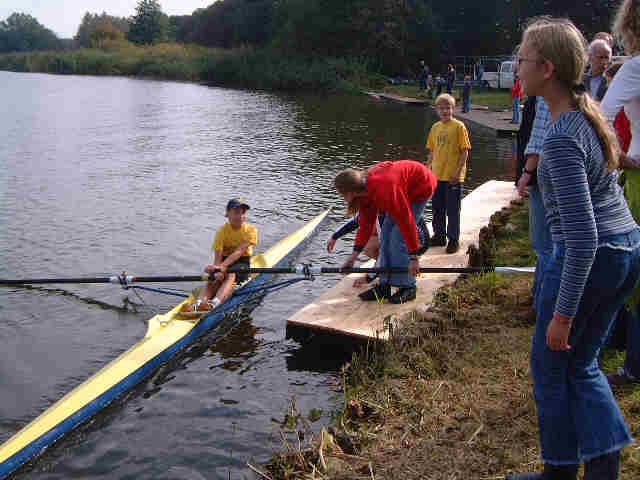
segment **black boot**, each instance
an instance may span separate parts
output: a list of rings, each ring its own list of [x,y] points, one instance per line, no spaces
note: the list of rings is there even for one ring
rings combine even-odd
[[[620,461],[619,450],[608,454],[597,457],[585,463],[584,480],[618,480]]]
[[[507,480],[576,480],[579,468],[579,464],[565,465],[557,466],[546,463],[543,472],[515,474],[507,476]]]
[[[382,285],[378,284],[372,288],[363,292],[359,294],[360,299],[364,301],[379,301],[388,299],[391,295],[391,286],[387,284]]]
[[[389,302],[395,304],[400,304],[415,300],[416,296],[416,292],[417,290],[415,286],[411,287],[402,287],[394,294],[389,298]]]
[[[430,243],[431,246],[446,246],[447,244],[447,240],[446,236],[442,235],[435,235],[435,236],[431,238]]]

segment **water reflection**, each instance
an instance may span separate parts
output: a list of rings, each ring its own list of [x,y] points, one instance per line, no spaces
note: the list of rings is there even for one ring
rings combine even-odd
[[[326,253],[326,239],[344,219],[344,206],[331,184],[336,172],[346,167],[364,168],[378,161],[405,158],[424,159],[426,134],[436,118],[431,110],[373,101],[365,96],[295,96],[231,90],[190,84],[95,77],[0,73],[9,114],[0,116],[0,130],[7,133],[0,144],[0,206],[2,257],[0,277],[107,276],[126,271],[134,275],[197,274],[208,260],[214,233],[224,222],[224,206],[230,197],[240,195],[252,205],[248,220],[260,229],[260,252],[328,207],[337,206],[323,229],[293,261],[337,266],[351,250],[351,237],[343,239],[334,255]],[[265,461],[271,453],[272,417],[281,417],[293,395],[301,412],[320,407],[325,413],[319,423],[328,422],[339,380],[338,369],[352,354],[335,346],[321,350],[304,349],[285,337],[286,319],[339,280],[335,277],[323,276],[274,292],[223,328],[210,333],[132,392],[118,400],[83,429],[60,442],[20,478],[167,478],[168,472],[182,472],[194,477],[228,478],[230,463],[236,479],[244,477],[246,459]],[[0,289],[0,368],[4,395],[0,401],[0,442],[55,401],[144,336],[150,311],[169,309],[177,300],[151,294],[137,311],[122,311],[123,297],[140,304],[135,296],[110,285],[66,286],[64,292],[29,289]],[[510,150],[510,142],[471,125],[472,150],[466,189],[492,178],[505,178],[503,159]]]

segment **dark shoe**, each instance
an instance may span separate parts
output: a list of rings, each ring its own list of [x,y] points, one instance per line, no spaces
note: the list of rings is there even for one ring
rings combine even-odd
[[[435,236],[431,239],[430,244],[432,246],[446,246],[447,244],[447,240],[445,236],[443,235],[433,235]]]
[[[453,239],[449,241],[449,242],[446,249],[446,253],[451,254],[458,252],[460,248],[458,240],[453,240]]]
[[[364,301],[379,301],[387,299],[391,296],[391,289],[390,285],[376,285],[374,287],[359,294],[360,299]]]
[[[415,300],[416,296],[416,291],[417,291],[416,287],[402,287],[394,294],[389,298],[389,302],[395,304],[400,304]]]
[[[635,378],[631,377],[625,373],[623,369],[620,369],[615,373],[607,375],[607,379],[609,383],[612,388],[621,387],[632,384],[638,382]]]
[[[595,458],[589,461],[585,462],[584,476],[584,480],[617,480],[618,478],[620,466],[620,457],[619,450]]]
[[[515,474],[507,476],[507,480],[576,480],[579,468],[579,464],[571,465],[562,465],[558,466],[545,463],[544,472],[529,473]]]

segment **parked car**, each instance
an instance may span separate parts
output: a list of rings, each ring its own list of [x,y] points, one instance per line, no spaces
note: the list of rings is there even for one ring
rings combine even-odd
[[[490,87],[488,88],[505,89],[511,89],[514,84],[515,61],[504,61],[498,64],[498,72],[485,71],[482,78],[483,85]]]

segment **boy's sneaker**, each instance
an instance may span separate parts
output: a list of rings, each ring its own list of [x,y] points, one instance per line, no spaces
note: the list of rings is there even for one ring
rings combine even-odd
[[[402,287],[394,294],[389,298],[389,302],[395,304],[402,304],[416,299],[417,288],[414,286],[412,287]]]
[[[435,235],[435,236],[431,238],[430,245],[433,246],[445,246],[447,245],[447,241],[446,236],[442,235]]]
[[[446,253],[451,254],[456,253],[459,249],[460,248],[458,240],[455,240],[451,239],[448,244],[446,249]]]
[[[363,292],[359,294],[359,298],[364,301],[379,301],[388,299],[391,295],[391,286],[387,284],[383,285],[378,284],[372,288]]]

